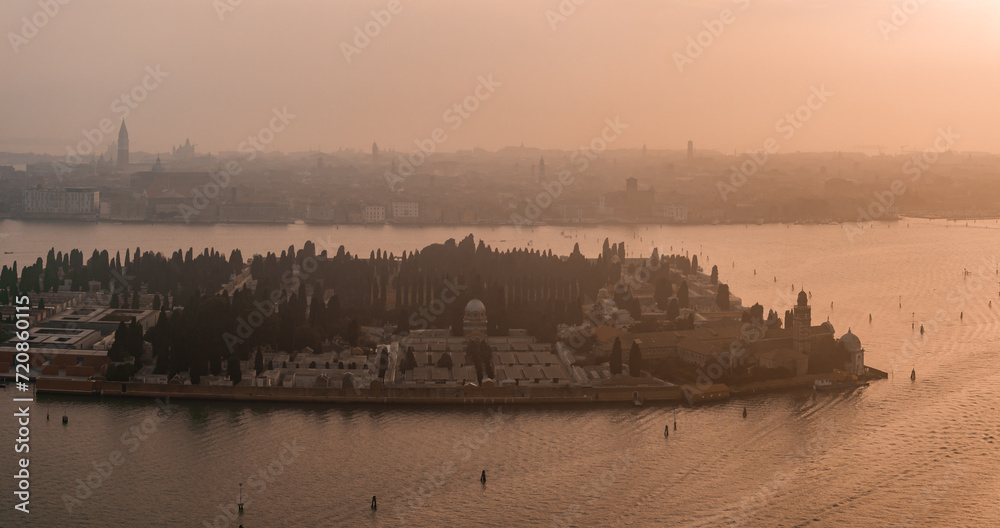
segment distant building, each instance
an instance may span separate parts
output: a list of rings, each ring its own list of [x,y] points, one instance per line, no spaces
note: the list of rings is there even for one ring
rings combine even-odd
[[[159,155],[157,155],[157,158],[154,164],[151,169],[152,172],[163,172],[164,170],[163,166],[162,165],[161,160]]]
[[[53,190],[35,189],[22,191],[22,205],[25,214],[32,215],[40,214],[59,215],[98,215],[100,211],[100,192],[94,189],[78,188],[68,188],[64,190]]]
[[[127,129],[123,118],[120,129],[117,143],[118,151],[117,166],[119,170],[127,170],[129,165],[129,138]]]
[[[235,222],[258,223],[286,222],[291,220],[291,211],[288,204],[264,202],[242,202],[238,203],[224,203],[218,205],[218,222]]]
[[[598,212],[601,216],[627,220],[632,220],[649,217],[654,215],[653,205],[654,207],[655,192],[651,189],[647,191],[640,192],[638,188],[638,179],[629,177],[626,181],[626,189],[622,191],[616,191],[602,195],[599,199]]]
[[[687,158],[688,160],[692,160],[694,156],[693,151],[693,142],[694,141],[690,140],[687,143]]]
[[[168,189],[175,189],[182,190],[190,194],[190,190],[194,188],[203,188],[210,183],[213,183],[210,172],[206,171],[174,172],[149,171],[135,173],[130,179],[130,189],[136,193],[155,192],[161,192]]]
[[[686,222],[688,219],[688,209],[686,206],[677,204],[654,204],[654,216],[663,218],[673,222]]]
[[[364,223],[384,223],[386,219],[386,207],[379,205],[368,205],[364,207],[362,214]]]
[[[415,219],[419,217],[419,202],[392,202],[392,217],[395,219]]]
[[[329,223],[333,223],[337,221],[336,211],[331,205],[324,203],[311,203],[306,205],[306,220],[310,222]]]
[[[172,152],[174,159],[188,159],[194,157],[195,153],[195,149],[188,139],[186,139],[185,143],[176,147],[173,147]]]

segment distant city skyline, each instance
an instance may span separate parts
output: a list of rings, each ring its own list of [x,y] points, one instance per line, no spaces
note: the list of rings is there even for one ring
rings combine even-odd
[[[307,10],[288,10],[280,5],[244,3],[219,13],[212,3],[155,5],[97,0],[85,10],[66,6],[34,34],[25,24],[39,8],[35,2],[7,2],[0,6],[0,20],[7,20],[8,44],[0,59],[12,81],[0,86],[0,151],[62,154],[107,118],[117,123],[124,116],[133,130],[131,151],[166,152],[189,136],[201,152],[233,151],[250,135],[266,126],[275,107],[298,115],[263,151],[366,150],[376,140],[384,151],[411,152],[438,127],[448,134],[437,150],[497,149],[516,144],[572,151],[600,133],[603,120],[617,117],[630,126],[613,148],[683,149],[690,138],[698,150],[745,151],[778,134],[779,122],[807,104],[813,88],[821,87],[834,95],[782,144],[779,151],[897,151],[927,147],[941,127],[953,127],[962,137],[958,151],[1000,151],[1000,107],[992,103],[1000,88],[1000,3],[981,0],[921,3],[912,14],[899,13],[897,3],[754,0],[688,0],[672,3],[641,1],[624,6],[595,0],[564,9],[557,3],[456,4],[440,0],[400,5],[377,1],[338,6],[315,1]],[[491,79],[490,92],[483,92],[480,79]]]

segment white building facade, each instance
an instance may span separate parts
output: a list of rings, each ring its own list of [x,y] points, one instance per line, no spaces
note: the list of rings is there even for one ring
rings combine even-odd
[[[77,214],[92,214],[96,215],[100,213],[100,200],[99,191],[92,189],[79,189],[49,190],[34,189],[22,191],[22,205],[25,213]]]

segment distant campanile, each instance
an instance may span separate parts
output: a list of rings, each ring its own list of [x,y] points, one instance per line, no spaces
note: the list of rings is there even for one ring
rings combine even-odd
[[[118,153],[117,164],[118,168],[124,170],[128,168],[129,164],[129,141],[127,129],[123,118],[118,137]]]
[[[693,158],[693,141],[689,140],[687,144],[687,156],[688,160],[694,159]]]

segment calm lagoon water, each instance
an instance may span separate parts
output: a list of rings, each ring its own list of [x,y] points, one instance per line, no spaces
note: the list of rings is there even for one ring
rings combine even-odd
[[[700,407],[414,407],[242,404],[181,401],[164,414],[152,401],[41,396],[31,411],[31,514],[13,512],[10,477],[4,480],[0,527],[276,526],[683,526],[997,526],[1000,522],[1000,399],[995,388],[1000,386],[1000,224],[994,221],[954,222],[907,219],[847,234],[841,225],[542,228],[526,229],[478,227],[445,228],[277,226],[193,226],[0,222],[0,263],[28,263],[51,248],[174,250],[209,246],[227,252],[239,246],[244,255],[315,241],[366,255],[376,247],[398,253],[471,233],[498,248],[525,246],[566,255],[577,242],[586,255],[596,256],[605,237],[627,242],[630,254],[696,252],[703,268],[719,265],[720,276],[747,305],[758,302],[781,313],[791,306],[799,287],[811,292],[814,322],[829,319],[840,335],[850,328],[862,339],[868,364],[892,373],[891,378],[848,393],[782,393]],[[4,475],[15,474],[13,388],[0,392],[0,433],[8,451],[0,460]],[[229,520],[242,481],[247,510],[235,523]],[[677,416],[678,430],[665,440],[662,429]],[[369,509],[372,495],[378,495],[378,512]],[[485,487],[478,480],[483,468],[489,476]]]

